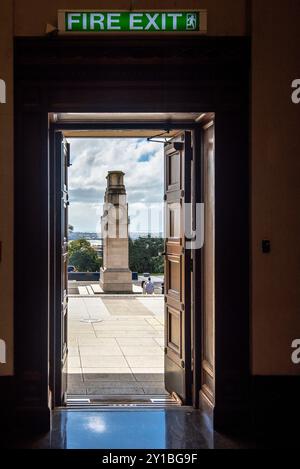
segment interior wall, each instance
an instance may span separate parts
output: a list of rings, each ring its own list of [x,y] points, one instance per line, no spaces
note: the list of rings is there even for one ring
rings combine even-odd
[[[252,366],[254,374],[268,375],[277,374],[300,374],[300,367],[292,364],[290,357],[292,340],[300,337],[300,296],[299,292],[300,224],[298,204],[300,200],[299,167],[300,129],[300,106],[291,103],[291,81],[300,77],[299,47],[300,43],[298,20],[300,12],[299,0],[287,0],[283,3],[278,0],[252,0],[252,58],[253,62],[252,81],[252,188]],[[43,35],[47,23],[57,24],[57,9],[86,8],[86,0],[54,0],[41,3],[37,0],[1,0],[0,31],[0,78],[5,79],[7,84],[7,104],[0,104],[0,238],[2,242],[2,260],[0,264],[0,338],[7,338],[9,365],[0,365],[0,375],[12,373],[13,280],[13,198],[13,82],[12,39],[14,22],[14,34],[18,36]],[[185,0],[164,0],[164,8],[208,8],[208,35],[243,35],[247,33],[248,0]],[[162,8],[161,0],[142,0],[136,1],[120,0],[113,4],[113,8]],[[262,255],[260,247],[261,239],[271,239],[271,255]],[[89,8],[107,8],[109,2],[102,0],[89,0]]]
[[[15,35],[20,36],[36,36],[45,34],[46,23],[57,26],[57,11],[60,9],[121,9],[186,9],[208,9],[208,34],[214,36],[224,36],[229,35],[234,36],[245,35],[247,28],[247,6],[248,0],[212,0],[163,0],[119,0],[115,1],[99,0],[89,0],[88,5],[86,0],[59,0],[43,1],[41,6],[41,0],[15,0]]]
[[[291,360],[291,344],[294,338],[300,338],[300,187],[299,179],[300,169],[300,105],[293,104],[291,100],[291,84],[293,80],[300,77],[300,30],[299,26],[300,10],[300,0],[287,0],[283,3],[279,1],[269,0],[253,0],[252,75],[252,302],[253,374],[266,375],[300,374],[300,365],[294,365]],[[262,254],[261,244],[262,239],[271,239],[271,254]]]
[[[6,344],[6,364],[0,364],[0,376],[12,375],[13,371],[13,262],[13,6],[11,0],[1,0],[0,29],[0,79],[4,80],[6,84],[6,104],[0,104],[0,239],[2,246],[0,265],[0,340],[4,340]]]

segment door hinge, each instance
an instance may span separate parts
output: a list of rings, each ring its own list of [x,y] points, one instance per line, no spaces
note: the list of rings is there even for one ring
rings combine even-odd
[[[181,364],[181,366],[184,370],[185,368],[185,363],[182,359]]]
[[[174,150],[177,151],[182,151],[184,150],[184,136],[182,137],[183,141],[183,142],[172,142],[171,144]]]
[[[165,356],[166,355],[167,355],[168,350],[166,346],[164,349]]]

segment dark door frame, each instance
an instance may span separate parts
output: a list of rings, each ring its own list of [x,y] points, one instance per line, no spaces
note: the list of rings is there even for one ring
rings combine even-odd
[[[61,272],[61,255],[60,244],[61,232],[60,221],[56,222],[61,208],[60,186],[61,170],[61,141],[64,137],[64,133],[68,131],[92,131],[115,130],[119,131],[126,130],[152,130],[159,133],[166,131],[191,132],[191,141],[201,130],[203,123],[189,123],[182,121],[171,124],[162,120],[158,122],[152,123],[150,121],[145,123],[134,122],[126,123],[88,123],[84,122],[68,123],[51,123],[49,130],[49,152],[51,165],[49,173],[51,192],[57,196],[50,211],[50,237],[51,241],[50,254],[50,264],[54,266],[52,288],[49,295],[55,306],[54,314],[50,318],[50,345],[52,360],[50,358],[50,388],[53,392],[53,406],[65,405],[62,399],[63,394],[62,388],[66,378],[62,378],[62,367],[60,346],[62,341],[61,336],[62,332],[61,325],[61,308],[62,300],[60,292]],[[191,324],[196,321],[191,315],[191,308],[185,308],[185,312],[189,311],[189,316],[186,321],[185,344],[185,354],[186,358],[184,367],[185,373],[185,404],[199,408],[199,390],[195,385],[201,381],[201,368],[191,368],[191,363],[196,361],[196,357],[201,354],[201,342],[196,335],[192,352],[190,344],[192,340],[191,333]],[[200,138],[199,144],[193,144],[193,159],[201,169],[202,150]],[[185,173],[185,193],[197,190],[192,181],[192,174]],[[191,292],[191,283],[195,284],[194,273],[191,278],[187,280],[187,290]],[[191,295],[187,294],[186,301],[191,302]],[[189,270],[191,263],[187,262],[185,268]],[[82,138],[98,138],[96,137],[86,137],[82,134]],[[194,259],[199,255],[195,250]],[[196,192],[192,198],[197,198]],[[121,135],[114,138],[123,138]],[[192,260],[189,255],[188,261]]]
[[[66,272],[67,252],[66,238],[67,234],[67,223],[66,218],[67,214],[68,198],[67,173],[70,161],[70,145],[64,141],[63,133],[55,131],[50,125],[49,134],[49,150],[51,165],[49,168],[50,194],[51,203],[50,210],[50,253],[51,278],[50,301],[53,302],[53,313],[49,317],[49,349],[51,350],[49,362],[49,384],[52,394],[52,406],[59,406],[63,403],[67,386],[67,367],[68,345],[67,341],[68,325],[68,304]]]
[[[48,429],[50,421],[49,398],[49,359],[51,352],[49,341],[49,319],[54,307],[50,292],[52,287],[53,267],[50,255],[51,234],[49,229],[52,203],[49,169],[53,162],[49,159],[48,112],[216,112],[215,131],[216,138],[215,159],[216,204],[215,240],[216,244],[215,287],[216,298],[215,309],[215,395],[214,420],[216,428],[230,429],[243,421],[247,424],[250,384],[249,269],[249,98],[250,46],[249,38],[179,37],[160,37],[151,38],[84,38],[17,38],[15,45],[15,297],[15,374],[16,404],[19,413],[38,422],[40,429]],[[198,338],[201,334],[201,309],[196,311]],[[201,277],[200,258],[194,261],[195,277]],[[198,283],[197,298],[201,301],[201,282]],[[193,366],[201,366],[198,357]],[[202,185],[198,183],[199,199]]]

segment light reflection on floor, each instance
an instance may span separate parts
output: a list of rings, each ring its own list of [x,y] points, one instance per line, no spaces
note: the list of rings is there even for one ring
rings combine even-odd
[[[88,412],[84,414],[80,412],[67,412],[65,424],[66,438],[66,447],[69,449],[91,449],[95,448],[100,449],[124,449],[128,448],[137,449],[148,449],[153,448],[162,449],[166,448],[166,420],[164,411],[146,412],[128,411],[122,411],[120,412]]]

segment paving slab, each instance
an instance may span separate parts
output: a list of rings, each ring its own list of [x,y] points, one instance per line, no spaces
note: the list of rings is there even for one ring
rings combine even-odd
[[[74,357],[70,356],[69,358],[68,356],[68,367],[71,368],[81,368],[81,364],[79,356],[78,357]]]
[[[127,368],[128,364],[124,357],[122,356],[82,356],[81,354],[81,359],[82,367],[85,368],[98,368],[105,365],[108,368],[121,368],[119,367]]]
[[[116,382],[116,383],[137,381],[129,368],[117,368],[113,369],[109,368],[83,368],[83,378],[85,382],[91,382],[95,383],[100,381],[101,382]]]
[[[78,342],[79,346],[109,346],[118,345],[117,339],[113,338],[100,338],[92,337],[88,335],[84,335],[83,337],[82,335],[78,337]]]
[[[146,395],[165,395],[169,394],[166,390],[164,384],[159,385],[155,384],[148,384],[142,383],[143,385],[143,390]]]
[[[120,316],[128,314],[132,314],[133,310],[136,317],[141,315],[146,316],[151,316],[154,314],[148,309],[149,308],[134,298],[130,298],[119,300],[121,299],[109,298],[102,298],[102,300],[111,315]]]
[[[141,335],[141,331],[130,329],[128,330],[96,330],[96,336],[99,338],[126,338],[124,337],[129,338],[130,337],[135,338],[139,338],[142,336],[146,338],[153,337],[155,338],[164,337],[164,334],[160,331],[150,330],[143,330],[143,332]]]
[[[79,367],[74,367],[70,366],[70,362],[69,364],[68,362],[68,378],[71,375],[76,375],[80,376],[82,374],[82,370],[81,366]],[[67,361],[69,362],[69,360]]]
[[[99,293],[100,286],[94,284],[90,286],[92,293],[89,297],[73,297],[69,299],[69,380],[68,393],[74,395],[126,395],[133,394],[137,395],[148,394],[159,395],[164,394],[164,306],[163,297],[136,297],[112,295],[108,296]],[[94,320],[99,322],[86,323],[82,320]]]
[[[83,383],[83,375],[80,370],[80,373],[72,374],[68,374],[68,385],[70,385],[79,384],[79,385]]]
[[[133,345],[131,346],[121,346],[121,349],[125,357],[132,357],[149,356],[151,357],[156,355],[160,357],[162,356],[162,352],[161,348],[157,345],[152,346],[140,345],[142,346]]]
[[[122,356],[123,354],[121,348],[117,345],[80,345],[79,348],[80,356],[89,356],[94,357],[98,356],[101,357],[105,357]]]
[[[164,376],[163,369],[159,368],[151,368],[147,369],[143,368],[131,368],[131,370],[135,379],[140,382],[159,382],[163,383],[164,381]]]
[[[68,349],[68,357],[79,357],[79,349],[78,345],[76,346],[70,346],[69,344]]]
[[[91,287],[95,295],[96,294],[101,294],[103,293],[103,289],[101,288],[100,284],[91,284]]]
[[[76,384],[69,384],[68,382],[68,393],[74,395],[74,394],[79,395],[86,395],[87,393],[87,387],[83,384],[80,385],[75,383]]]
[[[161,353],[161,356],[145,356],[147,355],[141,356],[133,356],[127,357],[127,361],[130,367],[134,368],[141,367],[158,367],[163,366],[164,362],[164,357]]]
[[[107,322],[99,323],[95,323],[94,326],[95,331],[114,331],[118,332],[119,330],[124,331],[129,331],[133,330],[137,331],[141,331],[141,335],[143,331],[153,331],[153,327],[156,327],[154,326],[150,326],[149,324],[145,323],[121,323],[118,321],[117,323]]]
[[[143,386],[139,385],[135,385],[134,383],[118,383],[118,386],[116,386],[116,383],[108,382],[107,383],[89,384],[87,385],[86,390],[87,394],[93,395],[97,394],[112,395],[118,395],[139,394],[144,394]]]
[[[82,286],[78,286],[78,290],[80,295],[87,295],[89,294],[87,288],[88,287]]]
[[[120,337],[115,339],[120,346],[154,346],[159,345],[157,341],[157,338],[147,337],[139,337],[135,338],[131,337],[124,337],[122,338]]]
[[[165,340],[164,336],[163,338],[156,338],[158,337],[154,338],[154,340],[159,346],[164,347],[165,343]]]

